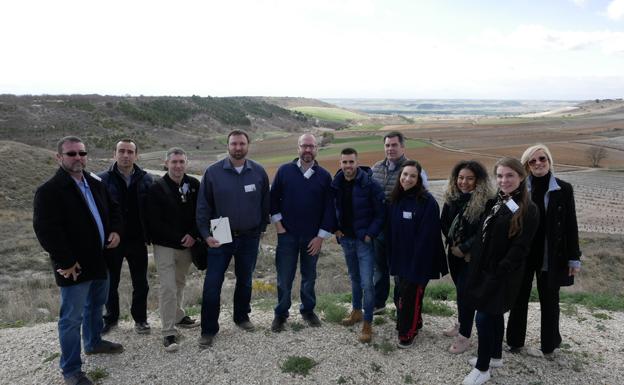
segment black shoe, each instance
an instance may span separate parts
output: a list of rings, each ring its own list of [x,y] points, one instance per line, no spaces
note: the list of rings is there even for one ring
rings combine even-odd
[[[246,320],[235,324],[238,326],[238,327],[246,331],[251,332],[255,330],[255,327],[253,323],[249,320]]]
[[[302,318],[306,321],[309,326],[314,327],[319,327],[321,326],[321,322],[317,315],[313,312],[309,312],[311,313],[306,313],[302,314]]]
[[[168,336],[164,337],[163,342],[164,347],[166,352],[174,352],[178,350],[178,346],[177,339],[175,335],[170,335],[172,336]]]
[[[148,334],[151,332],[151,328],[149,324],[146,322],[136,322],[134,328],[137,334]]]
[[[176,326],[183,328],[194,328],[198,326],[200,326],[200,322],[196,321],[198,320],[193,319],[188,316],[184,316],[177,324],[176,322]]]
[[[198,342],[201,349],[204,349],[209,347],[212,346],[214,339],[214,335],[202,335],[199,340]]]
[[[400,340],[397,345],[397,347],[403,349],[407,349],[413,346],[415,338],[412,338],[406,341],[402,341]]]
[[[273,320],[272,322],[271,329],[273,332],[278,333],[285,330],[285,325],[287,318],[285,317],[276,316]]]
[[[109,333],[113,328],[117,327],[117,322],[113,323],[110,323],[104,322],[104,325],[102,329],[101,334],[102,335]]]
[[[93,385],[93,383],[87,376],[85,372],[81,371],[71,376],[64,379],[65,384],[68,385]]]
[[[124,349],[121,344],[105,340],[101,340],[101,342],[90,351],[85,351],[85,355],[102,354],[115,354],[122,353]]]

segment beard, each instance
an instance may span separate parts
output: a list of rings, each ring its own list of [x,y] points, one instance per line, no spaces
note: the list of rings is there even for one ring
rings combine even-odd
[[[245,151],[230,151],[229,154],[230,157],[236,160],[241,160],[245,158],[247,154],[247,152]]]

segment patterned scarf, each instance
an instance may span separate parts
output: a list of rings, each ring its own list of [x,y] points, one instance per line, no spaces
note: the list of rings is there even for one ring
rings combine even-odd
[[[482,240],[484,244],[488,234],[491,229],[490,228],[492,222],[491,220],[496,214],[502,206],[506,204],[509,199],[518,195],[519,195],[520,189],[517,189],[508,195],[499,190],[497,196],[497,201],[491,209],[484,221],[482,229]]]

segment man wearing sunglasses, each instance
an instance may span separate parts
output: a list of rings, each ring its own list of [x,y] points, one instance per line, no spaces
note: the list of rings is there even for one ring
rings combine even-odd
[[[113,251],[109,252],[107,259],[110,277],[110,281],[103,333],[107,333],[117,325],[120,314],[120,310],[118,289],[123,261],[124,257],[127,261],[133,288],[130,313],[135,322],[135,331],[140,334],[149,334],[151,329],[147,321],[147,304],[148,288],[147,274],[148,258],[146,245],[149,241],[146,220],[146,206],[148,189],[153,182],[152,176],[135,164],[138,157],[138,147],[135,141],[131,139],[122,139],[116,144],[113,156],[115,161],[108,171],[99,173],[102,181],[115,201],[120,205],[124,224],[124,237],[119,247]]]
[[[122,345],[101,339],[102,309],[106,301],[108,286],[107,268],[103,250],[114,249],[119,244],[122,225],[121,214],[118,207],[97,175],[85,171],[87,163],[87,152],[81,139],[70,135],[58,142],[56,158],[60,167],[54,176],[37,189],[34,199],[33,227],[41,246],[48,252],[52,262],[56,282],[60,289],[60,310],[58,328],[61,351],[60,366],[67,385],[90,385],[91,381],[81,369],[81,327],[85,354],[120,353],[124,350]]]

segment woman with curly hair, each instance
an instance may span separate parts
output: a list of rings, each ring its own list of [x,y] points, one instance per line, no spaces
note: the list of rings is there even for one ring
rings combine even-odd
[[[441,228],[446,240],[448,265],[457,293],[458,321],[442,333],[455,339],[448,350],[455,355],[467,350],[470,346],[470,340],[475,310],[466,304],[463,297],[470,258],[470,250],[475,240],[479,227],[479,223],[487,202],[493,195],[488,174],[484,166],[476,160],[462,160],[455,165],[450,175],[444,201],[441,218]]]
[[[503,366],[502,353],[502,345],[504,330],[504,315],[514,304],[522,282],[527,257],[539,220],[538,208],[531,201],[527,186],[527,174],[522,164],[515,158],[503,158],[496,163],[494,171],[498,188],[497,197],[488,201],[472,253],[465,293],[467,298],[477,311],[476,320],[478,335],[478,356],[468,361],[475,368],[464,378],[463,385],[480,385],[490,380],[490,367],[499,367]]]

